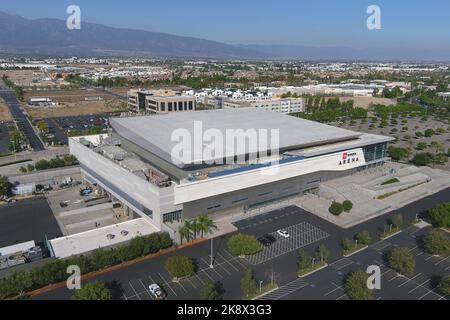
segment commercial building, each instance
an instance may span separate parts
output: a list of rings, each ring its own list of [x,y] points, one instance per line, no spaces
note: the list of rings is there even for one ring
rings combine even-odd
[[[212,219],[253,210],[274,202],[301,196],[317,189],[320,182],[383,164],[387,159],[389,137],[355,132],[256,108],[241,108],[168,114],[164,115],[111,118],[112,134],[69,138],[70,151],[79,161],[85,181],[98,186],[99,191],[122,203],[125,210],[142,217],[157,230],[169,231],[175,239],[177,230],[169,225],[174,221],[193,218],[201,214],[208,214]],[[232,146],[220,151],[206,152],[213,144],[207,132],[226,137],[233,130],[245,136],[233,136]],[[250,140],[255,130],[259,132],[270,132],[270,143],[261,143],[261,136],[256,150],[245,142]],[[193,152],[175,152],[185,138]],[[234,143],[236,137],[245,144]]]
[[[184,111],[196,111],[196,98],[192,96],[184,95],[180,93],[171,91],[160,91],[138,90],[130,90],[127,95],[128,103],[129,107],[139,114],[160,114]]]
[[[235,100],[227,99],[223,100],[221,104],[223,109],[240,108],[251,107],[260,108],[266,110],[273,111],[284,114],[288,114],[302,112],[306,111],[305,110],[304,98],[288,98],[286,99],[269,99],[250,101]]]

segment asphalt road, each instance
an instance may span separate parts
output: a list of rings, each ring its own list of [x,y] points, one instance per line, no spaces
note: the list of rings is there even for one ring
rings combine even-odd
[[[29,120],[21,109],[21,104],[17,99],[15,94],[13,90],[8,90],[0,85],[0,95],[8,106],[13,117],[20,122],[23,128],[25,134],[30,143],[30,144],[34,151],[39,151],[46,150],[42,142],[33,129],[32,125]]]
[[[214,269],[209,269],[210,257],[210,241],[177,251],[170,255],[185,255],[194,259],[198,265],[196,276],[173,283],[164,268],[164,263],[168,255],[145,261],[129,267],[93,278],[89,281],[101,280],[106,282],[114,288],[114,297],[118,299],[135,300],[150,300],[148,285],[155,282],[162,286],[171,300],[194,300],[199,298],[199,292],[206,282],[222,283],[225,299],[241,299],[240,281],[246,269],[252,269],[257,280],[266,285],[273,277],[280,287],[282,299],[344,299],[343,291],[337,297],[335,292],[342,291],[342,280],[346,273],[357,266],[362,267],[368,263],[383,262],[383,250],[395,245],[408,246],[413,250],[418,250],[415,236],[408,225],[416,216],[433,207],[438,203],[450,200],[450,188],[438,193],[415,202],[399,210],[404,216],[405,231],[397,238],[401,240],[389,240],[389,247],[377,246],[347,260],[343,260],[340,242],[344,237],[352,237],[358,232],[365,229],[371,233],[374,243],[379,241],[379,231],[393,213],[376,218],[349,229],[344,230],[332,224],[296,207],[291,207],[271,212],[236,224],[241,232],[260,236],[264,234],[306,223],[329,234],[326,238],[312,242],[301,248],[313,254],[320,243],[324,243],[331,252],[329,263],[334,265],[305,279],[297,280],[298,241],[295,247],[289,240],[280,246],[281,251],[271,259],[257,264],[252,264],[249,260],[232,257],[225,246],[229,235],[214,239]],[[418,299],[424,294],[429,293],[424,298],[440,298],[428,290],[421,287],[411,292],[422,290],[419,298],[408,293],[413,288],[402,290],[397,287],[407,279],[395,279],[391,281],[392,288],[385,284],[386,288],[382,293],[377,294],[377,298],[388,299]],[[448,271],[445,261],[440,266],[444,269],[436,271],[427,263],[418,262],[417,272],[424,276],[438,275]],[[72,292],[66,289],[58,289],[39,296],[35,299],[70,299]],[[388,280],[395,276],[388,268],[382,265],[383,272],[389,276]],[[433,282],[429,281],[431,287],[436,281],[433,276]],[[408,281],[403,287],[416,282]]]

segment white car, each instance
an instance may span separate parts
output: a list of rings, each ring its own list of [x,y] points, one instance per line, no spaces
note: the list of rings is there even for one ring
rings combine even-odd
[[[279,230],[278,229],[277,234],[280,236],[284,238],[289,238],[290,236],[290,234],[285,230]]]
[[[165,299],[166,295],[159,285],[155,284],[151,284],[150,286],[149,284],[149,290],[152,296],[157,300],[161,300]]]

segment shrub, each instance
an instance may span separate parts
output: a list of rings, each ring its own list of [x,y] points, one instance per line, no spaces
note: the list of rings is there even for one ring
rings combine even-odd
[[[431,129],[427,129],[424,134],[425,134],[426,137],[432,137],[435,133],[435,131],[434,130],[430,128]]]
[[[415,267],[415,262],[411,253],[408,248],[400,248],[393,249],[389,255],[388,259],[390,267],[397,272],[406,276],[410,276],[413,275]]]
[[[356,239],[359,240],[357,241],[363,245],[369,245],[371,242],[371,238],[370,233],[366,230],[364,230],[360,232],[356,235]]]
[[[228,248],[231,253],[236,256],[247,255],[254,254],[262,250],[262,246],[261,245],[255,236],[251,235],[242,234],[238,234],[231,237],[228,242]]]
[[[411,161],[414,164],[418,166],[426,166],[431,163],[433,159],[432,158],[428,153],[419,153],[415,155]]]
[[[394,178],[390,179],[381,183],[382,186],[396,183],[400,182],[401,181],[397,178]]]
[[[334,215],[337,216],[338,216],[342,213],[344,209],[342,204],[334,201],[333,202],[329,208],[329,212]]]
[[[353,203],[349,200],[345,200],[342,205],[343,209],[345,212],[349,212],[351,211],[353,207]]]
[[[446,276],[448,277],[443,278],[440,282],[437,288],[438,292],[443,295],[445,296],[449,296],[450,294],[450,276]]]
[[[311,258],[309,254],[304,250],[300,250],[299,254],[298,265],[299,272],[301,272],[306,269],[310,267],[311,267]]]
[[[447,256],[450,252],[450,241],[445,232],[440,230],[433,230],[423,237],[423,243],[425,251],[431,254],[436,255]]]
[[[345,285],[346,293],[351,300],[369,300],[373,299],[372,289],[371,291],[367,286],[367,282],[369,275],[365,272],[361,270],[358,270],[351,273],[346,277],[345,281]]]
[[[107,288],[103,282],[94,282],[83,285],[80,290],[76,290],[72,298],[74,300],[112,300],[112,295],[111,291]]]
[[[448,203],[442,203],[438,205],[434,208],[429,211],[428,214],[429,218],[431,219],[433,223],[439,227],[449,228],[450,226],[450,202],[446,202]]]
[[[172,256],[167,259],[165,264],[165,268],[168,273],[174,278],[179,278],[193,275],[194,273],[194,265],[192,259],[188,257],[184,256]]]
[[[348,251],[352,249],[354,247],[354,243],[351,239],[347,238],[344,238],[341,243],[341,245],[344,250],[344,251]]]

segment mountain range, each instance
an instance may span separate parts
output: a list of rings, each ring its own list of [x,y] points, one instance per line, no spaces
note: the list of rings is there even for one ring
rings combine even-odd
[[[316,60],[362,60],[425,61],[450,61],[450,49],[434,50],[429,49],[385,48],[358,49],[345,47],[318,47],[294,45],[232,45],[214,41],[190,37],[173,35],[165,33],[109,27],[99,24],[83,22],[80,30],[67,30],[66,21],[57,19],[27,19],[17,15],[10,14],[0,11],[0,52],[4,53],[73,56],[134,56],[215,58],[230,59],[234,58],[249,59],[293,59]]]

